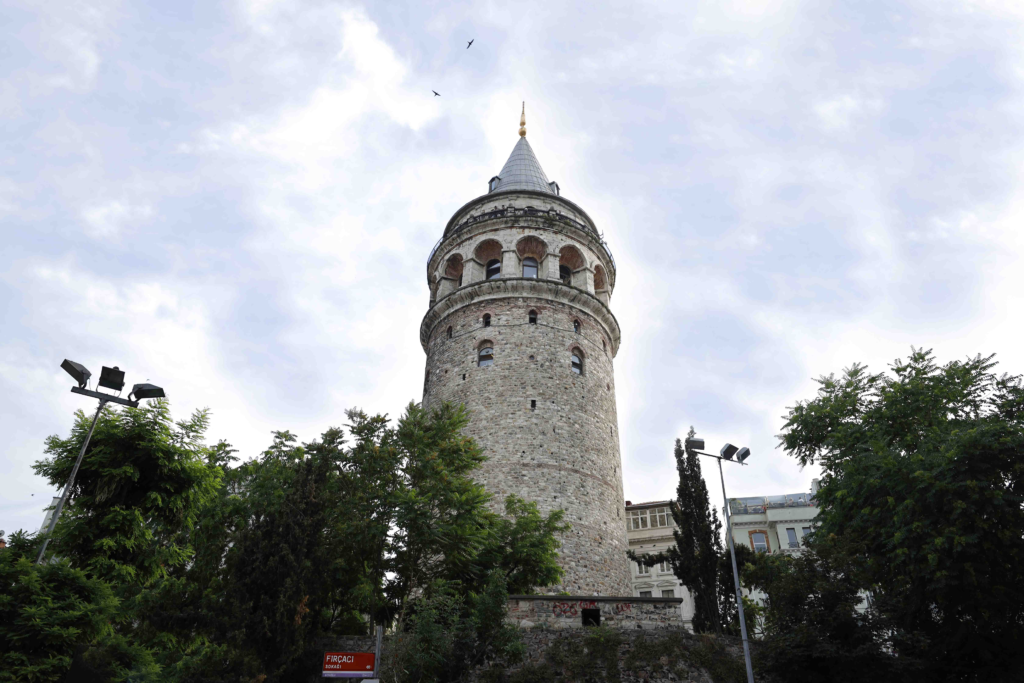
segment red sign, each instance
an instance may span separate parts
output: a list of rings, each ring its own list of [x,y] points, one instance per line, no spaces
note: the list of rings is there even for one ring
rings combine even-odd
[[[375,654],[363,652],[350,653],[338,652],[326,652],[324,657],[322,677],[336,677],[369,678],[374,675]]]

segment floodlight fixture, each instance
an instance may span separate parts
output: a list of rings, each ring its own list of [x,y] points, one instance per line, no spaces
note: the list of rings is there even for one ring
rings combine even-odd
[[[84,366],[76,362],[66,359],[61,363],[61,368],[74,378],[80,388],[84,388],[91,376],[91,372]]]
[[[736,454],[737,462],[742,463],[751,455],[749,447],[742,447]]]
[[[731,460],[736,453],[739,449],[735,446],[727,442],[720,451],[720,456],[727,460]]]
[[[703,439],[699,438],[687,438],[685,441],[685,448],[688,450],[703,450],[705,447],[705,443]]]
[[[124,386],[124,371],[122,371],[116,366],[110,368],[103,366],[101,370],[101,374],[99,382],[99,386],[117,391],[121,391]]]
[[[154,398],[163,398],[167,395],[161,387],[147,383],[141,383],[134,385],[128,397],[135,400]]]
[[[83,442],[77,459],[62,492],[53,510],[46,533],[37,555],[36,564],[42,565],[47,547],[63,508],[73,487],[76,476],[100,415],[107,403],[113,403],[133,408],[137,408],[141,399],[166,397],[162,387],[147,383],[135,384],[127,398],[85,388],[91,375],[90,371],[81,364],[65,359],[60,366],[78,382],[78,387],[71,387],[71,392],[97,399],[99,403],[88,432]],[[125,373],[116,366],[110,368],[103,365],[98,386],[121,392],[125,384],[124,379]]]

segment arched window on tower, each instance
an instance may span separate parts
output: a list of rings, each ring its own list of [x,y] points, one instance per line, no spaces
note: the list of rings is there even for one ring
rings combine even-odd
[[[453,333],[453,329],[450,325],[447,329],[447,337],[448,339],[452,339]]]
[[[538,314],[536,310],[529,311],[528,320],[530,324],[537,324]]]
[[[532,257],[528,257],[523,260],[523,272],[522,274],[524,278],[538,278],[538,263],[536,259]]]
[[[463,272],[464,266],[462,256],[459,254],[455,254],[448,258],[445,270],[445,276],[450,279],[457,281],[456,287],[461,287],[463,283]]]
[[[491,315],[488,313],[483,315],[483,326],[488,328],[491,324]]]
[[[572,372],[579,375],[583,375],[583,353],[578,349],[573,348],[571,355],[571,368]]]
[[[478,367],[485,367],[493,365],[494,361],[493,356],[493,347],[490,346],[490,342],[484,342],[484,345],[478,350]]]
[[[572,278],[573,273],[577,272],[586,267],[586,262],[581,253],[574,245],[564,245],[559,252],[559,277],[566,285],[573,285]]]
[[[490,259],[486,265],[486,279],[494,279],[500,277],[501,271],[501,263],[499,259]]]
[[[581,325],[579,320],[574,320],[573,325],[574,333],[579,334],[581,329]]]

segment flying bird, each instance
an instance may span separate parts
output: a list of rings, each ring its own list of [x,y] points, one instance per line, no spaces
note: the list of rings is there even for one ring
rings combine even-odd
[[[436,96],[440,96],[440,94],[435,91],[432,90],[433,95]]]
[[[476,39],[470,39],[472,40],[468,41],[467,48],[468,50],[475,40]]]

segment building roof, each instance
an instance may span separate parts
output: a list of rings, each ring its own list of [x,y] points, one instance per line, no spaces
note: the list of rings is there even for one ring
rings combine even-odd
[[[665,506],[669,505],[670,501],[668,499],[663,501],[651,501],[639,503],[632,503],[632,501],[627,501],[625,506],[627,509],[634,508],[646,507],[651,506]]]
[[[547,177],[525,136],[521,136],[498,176],[497,184],[491,188],[490,192],[513,190],[529,190],[551,194],[555,194]]]

